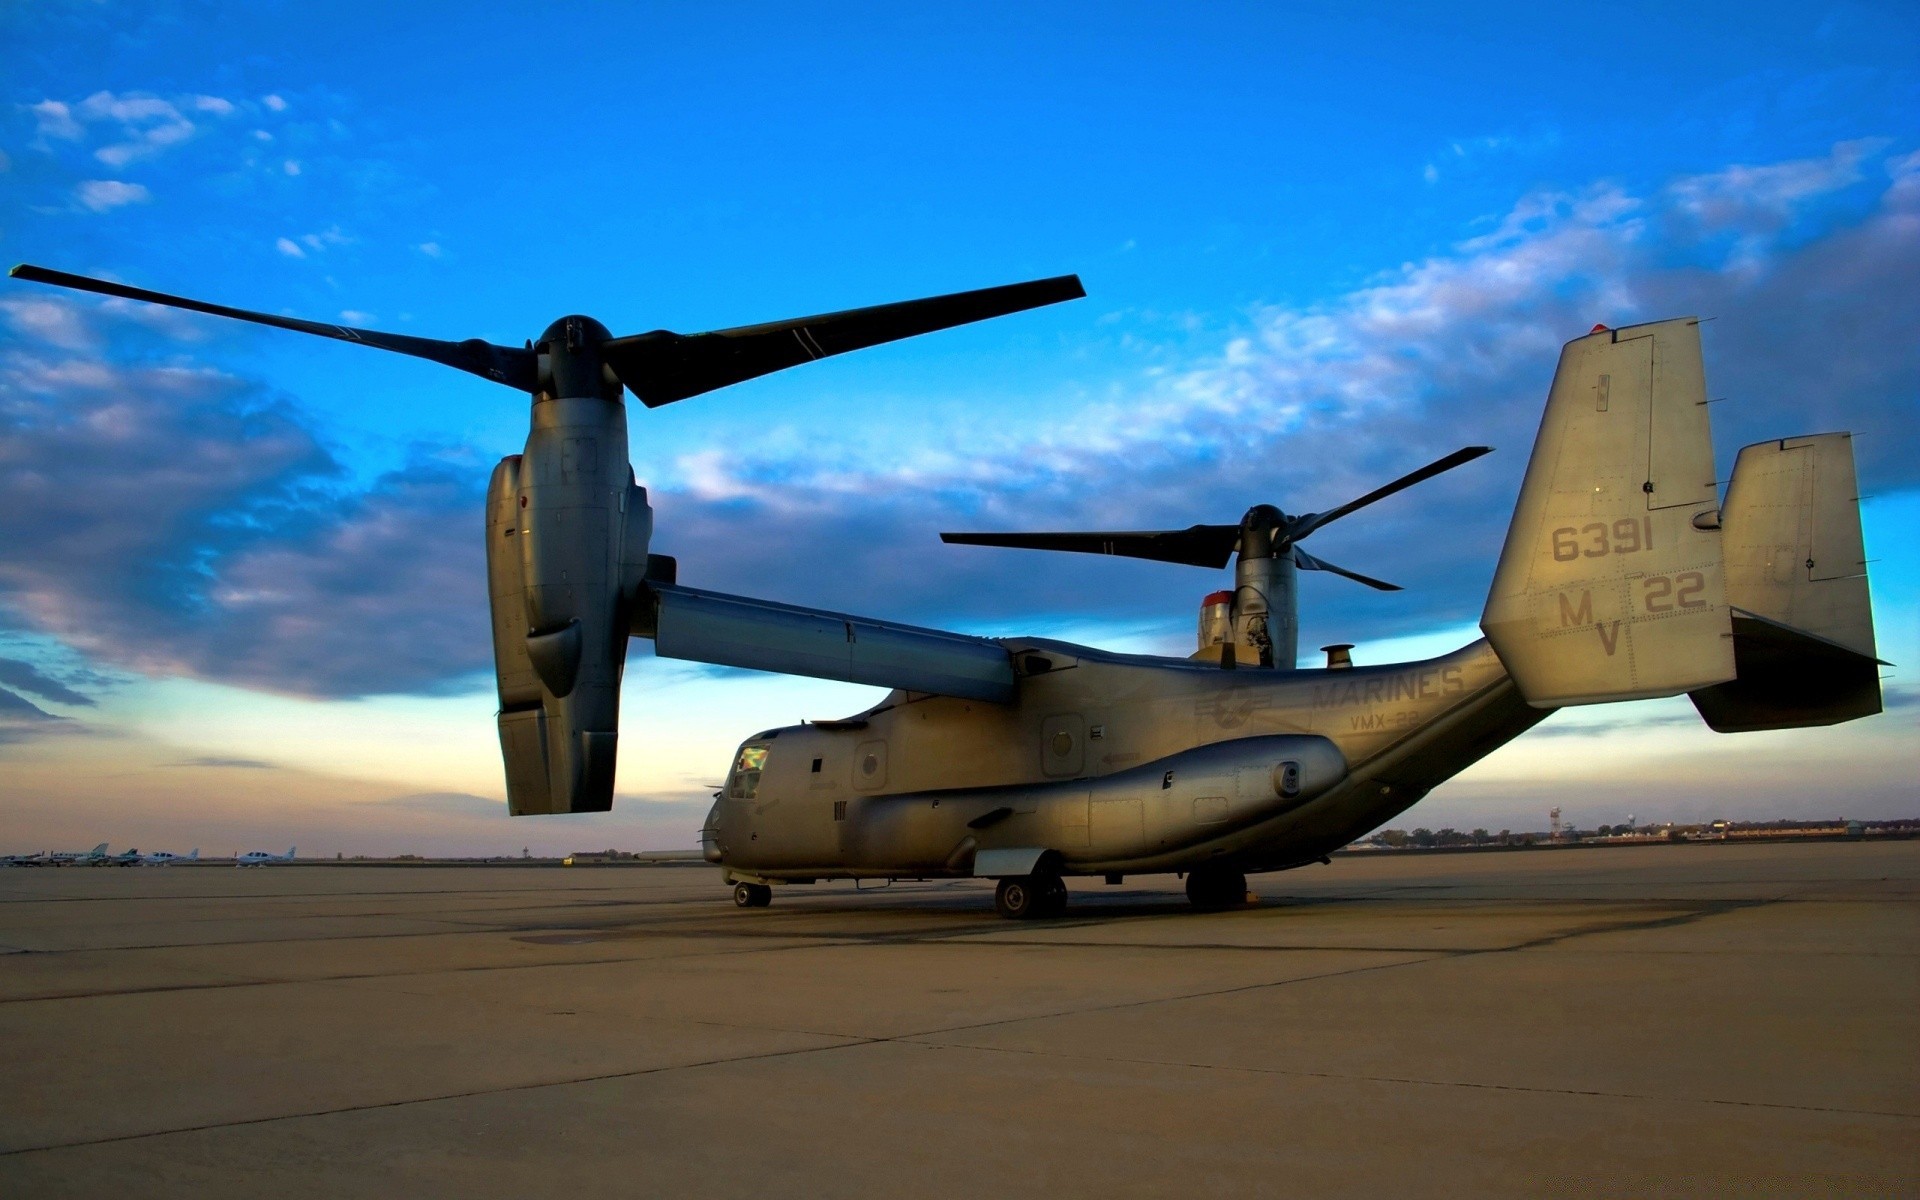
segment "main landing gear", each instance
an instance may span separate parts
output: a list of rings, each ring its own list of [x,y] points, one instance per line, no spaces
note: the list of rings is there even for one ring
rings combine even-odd
[[[1186,888],[1189,900],[1197,909],[1221,909],[1240,906],[1246,902],[1247,886],[1245,875],[1239,871],[1203,867],[1190,872],[1187,877]]]
[[[769,885],[740,882],[734,886],[733,896],[736,906],[740,908],[762,908],[770,906],[772,891]]]
[[[1059,875],[1036,874],[1002,878],[996,886],[995,901],[996,910],[1001,916],[1012,919],[1025,919],[1058,915],[1065,910],[1068,900],[1068,890]]]

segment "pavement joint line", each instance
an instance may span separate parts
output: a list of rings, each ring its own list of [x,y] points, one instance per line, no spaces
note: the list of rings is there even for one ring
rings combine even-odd
[[[1185,999],[1195,999],[1369,971],[1402,964],[1380,964],[1247,986],[1208,990],[1177,997],[1158,998],[955,1026],[917,1033],[874,1037],[839,1035],[815,1035],[838,1038],[835,1044],[723,1057],[696,1062],[605,1073],[560,1080],[547,1080],[429,1096],[233,1120],[35,1146],[0,1149],[0,1158],[277,1122],[397,1108],[482,1096],[569,1086],[763,1060],[830,1052],[857,1047],[898,1043],[918,1044],[919,1039],[1025,1021],[1053,1019]]]
[[[1694,910],[1641,921],[1594,922],[1504,947],[1268,947],[1198,943],[1170,946],[1142,943],[993,938],[989,940],[959,940],[977,936],[977,931],[881,934],[868,937],[771,931],[744,935],[684,931],[659,933],[659,939],[737,936],[781,939],[784,945],[736,947],[706,954],[696,952],[669,956],[665,961],[846,946],[894,945],[904,942],[923,945],[1003,946],[1048,949],[1141,949],[1175,953],[1196,951],[1247,950],[1271,953],[1372,953],[1420,955],[1433,960],[1530,951],[1597,934],[1640,931],[1677,926],[1724,913],[1781,902],[1774,899],[1709,903]],[[595,966],[662,960],[629,955],[559,962],[482,964],[425,971],[366,972],[287,979],[230,979],[215,983],[198,983],[0,998],[0,1005],[115,998],[134,995],[413,978],[496,971]],[[325,940],[352,941],[427,934],[396,934]],[[1090,919],[1073,926],[1082,928],[1099,923]]]
[[[139,903],[200,901],[217,902],[237,899],[268,903],[311,899],[400,898],[454,895],[487,895],[556,894],[549,888],[450,888],[412,891],[278,893],[268,896],[250,895],[243,893],[206,893],[104,896],[51,896],[12,892],[0,888],[0,904],[71,903]],[[602,887],[570,889],[565,894],[620,891],[631,892],[631,884],[626,888]],[[706,903],[704,899],[663,900],[667,904]]]
[[[893,1039],[942,1050],[953,1049],[1133,1065],[1346,1081],[1514,1092],[1660,1102],[1731,1106],[1855,1116],[1870,1116],[1920,1122],[1920,1113],[1708,1097],[1665,1096],[1594,1089],[1549,1087],[1456,1080],[1440,1080],[1326,1071],[1315,1071],[1227,1064],[1083,1054],[1050,1050],[950,1042],[921,1041],[917,1036]]]
[[[676,1071],[795,1056],[868,1043],[871,1039],[843,1039],[840,1045],[805,1047],[740,1055],[555,1080],[544,1080],[396,1100],[203,1123],[187,1126],[24,1147],[0,1148],[0,1158],[242,1127],[413,1106],[479,1097],[641,1077]]]
[[[317,1111],[204,1123],[171,1130],[157,1130],[0,1151],[0,1156],[24,1154],[299,1119],[438,1102],[480,1096],[652,1075],[686,1069],[826,1053],[868,1045],[897,1043],[921,1049],[953,1049],[1041,1054],[1048,1052],[927,1041],[946,1034],[1130,1008],[1265,989],[1460,957],[1518,952],[1604,933],[1682,925],[1743,909],[1781,903],[1805,903],[1806,896],[1775,896],[1763,898],[1705,900],[1695,896],[1684,903],[1694,909],[1649,920],[1578,923],[1557,933],[1499,947],[1447,950],[1421,949],[1403,961],[1379,963],[1261,983],[1209,989],[1178,996],[1120,1002],[1023,1017],[1011,1017],[883,1037],[868,1037],[758,1028],[791,1036],[808,1036],[829,1044],[717,1057],[703,1061],[601,1073],[573,1079],[523,1083],[430,1096],[337,1107]],[[1112,1059],[1160,1068],[1245,1070],[1268,1074],[1355,1080],[1416,1086],[1478,1088],[1506,1091],[1659,1101],[1661,1097],[1574,1089],[1529,1088],[1521,1085],[1479,1084],[1469,1082],[1230,1067],[1211,1067],[1198,1064]],[[1050,948],[1061,944],[1028,938],[1012,942],[1000,939],[970,940],[964,930],[958,933],[921,931],[839,940],[842,945],[880,945],[907,942],[987,947],[1008,945]],[[1878,1112],[1874,1110],[1785,1105],[1770,1102],[1679,1098],[1683,1102],[1881,1117],[1905,1121],[1915,1120],[1914,1114]],[[827,945],[820,935],[770,930],[760,936],[780,939],[786,944],[727,948],[721,954],[775,953],[790,949],[810,949]],[[636,936],[661,939],[743,935],[730,931],[664,929],[653,933],[643,931]],[[592,961],[535,964],[513,964],[460,968],[454,971],[510,969],[521,966],[592,966]],[[1277,918],[1283,915],[1271,908],[1225,915],[1227,920]],[[1100,949],[1130,948],[1128,943],[1072,943]],[[644,963],[645,959],[630,956],[603,960],[609,963]],[[430,933],[395,936],[450,937],[462,935]],[[1095,919],[1078,923],[1111,926],[1112,922]],[[1172,918],[1143,917],[1151,925]],[[1145,949],[1185,949],[1148,944]],[[361,936],[328,940],[359,941]],[[416,971],[408,974],[422,977],[433,973]],[[1363,949],[1376,953],[1390,953],[1371,947]],[[1488,898],[1484,903],[1499,904],[1498,898]],[[832,911],[858,911],[849,906]],[[1561,898],[1551,904],[1574,903]],[[1619,904],[1616,897],[1602,903]],[[307,939],[281,939],[297,943]],[[1310,951],[1326,947],[1302,947]]]

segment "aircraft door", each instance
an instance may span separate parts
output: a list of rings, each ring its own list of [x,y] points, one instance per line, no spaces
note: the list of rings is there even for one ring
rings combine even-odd
[[[1053,778],[1072,778],[1082,774],[1085,756],[1085,722],[1080,714],[1057,714],[1044,718],[1041,733],[1041,758],[1043,774]]]

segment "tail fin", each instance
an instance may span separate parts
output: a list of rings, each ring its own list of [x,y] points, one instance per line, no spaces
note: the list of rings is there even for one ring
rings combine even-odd
[[[1693,692],[1691,698],[1710,727],[1724,733],[1833,724],[1881,712],[1882,704],[1850,434],[1831,433],[1770,441],[1746,447],[1739,453],[1721,517],[1738,679]]]
[[[1711,519],[1716,491],[1697,319],[1684,318],[1614,330],[1600,328],[1565,345],[1481,623],[1488,639],[1529,704],[1541,708],[1675,695],[1723,682],[1735,674],[1720,536]]]
[[[187,861],[198,861],[199,851],[197,847],[191,851],[187,857]]]

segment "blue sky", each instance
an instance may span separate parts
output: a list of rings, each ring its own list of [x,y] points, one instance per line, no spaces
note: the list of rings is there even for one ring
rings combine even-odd
[[[525,6],[41,3],[0,12],[10,67],[0,89],[0,239],[7,257],[268,310],[434,336],[518,342],[566,311],[590,312],[618,332],[707,329],[1076,270],[1089,299],[773,376],[633,418],[634,464],[688,581],[913,621],[1184,653],[1195,603],[1218,579],[1187,568],[942,548],[941,527],[1180,525],[1233,519],[1252,502],[1322,509],[1464,443],[1500,452],[1320,535],[1314,552],[1410,587],[1386,597],[1321,577],[1305,582],[1303,646],[1348,639],[1381,656],[1470,637],[1559,344],[1594,324],[1702,314],[1722,469],[1744,442],[1835,427],[1857,430],[1883,655],[1906,668],[1920,653],[1912,527],[1919,516],[1920,18],[1907,6],[1615,6],[1569,21],[1535,7],[1397,7],[981,6],[944,14],[873,8]],[[189,841],[304,833],[315,850],[685,843],[730,745],[753,727],[856,710],[869,690],[633,661],[617,813],[573,822],[505,822],[492,747],[477,500],[492,462],[524,440],[525,401],[444,369],[310,339],[10,284],[0,294],[0,654],[7,697],[0,762],[23,794],[8,832],[39,840]],[[1536,827],[1550,791],[1595,822],[1623,817],[1642,783],[1671,808],[1795,814],[1836,791],[1862,815],[1913,815],[1914,707],[1832,732],[1730,739],[1706,733],[1679,703],[1561,715],[1543,729],[1612,730],[1524,740],[1425,802],[1406,822]]]

